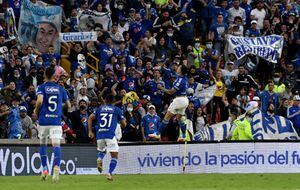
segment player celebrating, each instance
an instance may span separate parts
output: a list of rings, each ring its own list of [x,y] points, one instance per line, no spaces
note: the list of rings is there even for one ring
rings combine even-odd
[[[187,67],[184,65],[182,65],[178,67],[177,72],[178,77],[177,78],[174,83],[172,88],[171,89],[167,89],[163,87],[160,85],[157,86],[158,89],[163,91],[165,93],[170,95],[174,95],[175,97],[170,105],[166,114],[162,122],[160,132],[162,132],[164,128],[168,125],[170,119],[176,114],[177,118],[180,128],[182,132],[182,140],[186,140],[186,127],[183,119],[182,116],[185,115],[185,110],[188,106],[189,101],[186,95],[186,91],[188,87],[188,81],[186,77],[186,75],[188,71]],[[180,137],[179,140],[181,140]]]
[[[69,109],[71,106],[67,94],[63,87],[55,83],[55,69],[52,67],[48,67],[45,71],[44,77],[45,79],[45,83],[39,86],[36,95],[37,93],[36,109],[35,107],[34,113],[38,115],[39,128],[40,148],[40,153],[41,163],[43,168],[42,175],[42,180],[46,180],[48,175],[47,160],[47,141],[48,135],[51,141],[53,147],[54,157],[53,181],[57,183],[59,179],[61,150],[60,145],[60,140],[62,137],[62,128],[61,124],[62,112],[62,103],[65,102]]]
[[[107,180],[113,180],[112,174],[117,165],[118,153],[119,146],[118,145],[117,139],[115,135],[116,128],[119,122],[123,128],[126,126],[126,120],[123,115],[121,110],[117,107],[112,105],[114,101],[114,96],[110,94],[106,96],[105,101],[106,104],[98,108],[95,113],[91,114],[88,119],[88,123],[89,137],[94,139],[94,134],[92,130],[92,124],[95,119],[96,121],[96,130],[97,148],[98,152],[97,167],[99,172],[102,173],[102,163],[106,152],[105,149],[111,154],[111,161],[109,167],[109,172],[107,175]]]

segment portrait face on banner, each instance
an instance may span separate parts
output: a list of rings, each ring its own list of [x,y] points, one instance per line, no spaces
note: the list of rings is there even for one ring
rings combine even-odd
[[[45,22],[41,22],[38,26],[37,32],[35,38],[36,46],[39,50],[41,52],[48,52],[49,47],[52,45],[54,45],[53,43],[57,40],[58,40],[59,33],[55,25],[54,24]]]
[[[20,21],[19,22],[19,31],[18,31],[21,44],[32,44],[32,46],[36,48],[39,52],[43,53],[47,53],[50,46],[54,46],[54,52],[59,54],[60,50],[60,46],[59,35],[61,27],[61,19],[62,11],[60,6],[42,6],[32,3],[28,0],[23,0],[22,4]]]

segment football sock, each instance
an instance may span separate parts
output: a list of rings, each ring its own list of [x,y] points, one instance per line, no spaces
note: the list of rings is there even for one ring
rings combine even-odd
[[[160,127],[159,132],[162,133],[162,132],[166,127],[168,124],[170,122],[164,119],[163,120]]]
[[[112,173],[116,167],[117,163],[117,158],[112,158],[110,163],[109,170],[109,174],[112,175]]]
[[[47,149],[46,145],[40,145],[39,151],[41,160],[41,165],[42,163],[43,170],[47,170]]]
[[[186,126],[184,122],[183,121],[179,121],[179,125],[182,133],[182,137],[185,138],[186,136]]]
[[[60,166],[61,154],[61,147],[59,146],[55,146],[54,148],[53,146],[54,158],[54,166],[58,166],[59,167]]]
[[[102,151],[98,152],[98,159],[99,157],[102,161],[105,155],[105,152],[100,152]]]

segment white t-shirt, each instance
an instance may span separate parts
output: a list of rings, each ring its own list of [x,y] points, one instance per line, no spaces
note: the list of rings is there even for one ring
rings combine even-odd
[[[265,9],[262,9],[260,12],[257,8],[253,10],[252,10],[250,14],[252,17],[253,15],[256,20],[257,18],[257,29],[263,29],[263,22],[266,16],[266,12]]]

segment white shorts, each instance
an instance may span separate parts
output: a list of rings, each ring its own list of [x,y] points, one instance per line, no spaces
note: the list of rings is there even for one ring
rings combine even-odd
[[[114,139],[101,139],[97,140],[97,150],[103,152],[106,150],[109,152],[118,152],[119,148],[118,143],[116,137],[112,138]]]
[[[48,135],[50,139],[60,139],[62,138],[63,130],[62,132],[62,127],[60,126],[38,126],[38,130],[39,134],[38,135],[40,139],[47,139]]]
[[[172,114],[176,114],[185,115],[185,111],[188,106],[189,102],[188,98],[185,96],[181,96],[183,97],[177,97],[173,100],[168,109]]]

